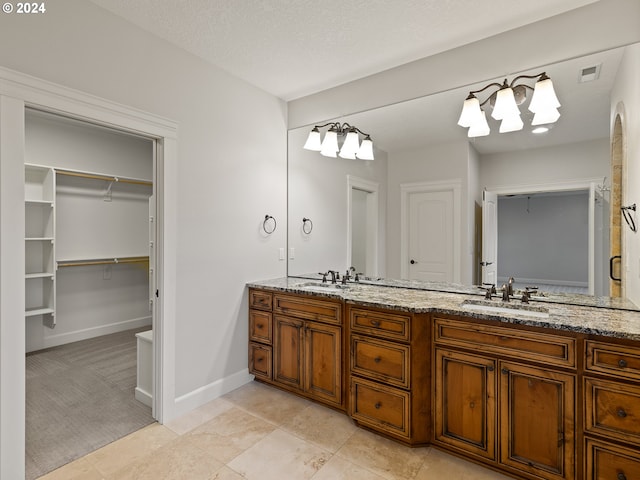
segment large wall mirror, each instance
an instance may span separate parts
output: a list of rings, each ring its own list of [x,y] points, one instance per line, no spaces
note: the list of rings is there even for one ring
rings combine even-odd
[[[300,276],[333,270],[344,271],[353,266],[365,276],[401,279],[417,279],[475,285],[483,281],[482,239],[497,242],[496,273],[498,283],[512,276],[523,284],[541,284],[561,291],[609,296],[610,288],[610,256],[610,204],[612,197],[610,126],[611,122],[611,93],[626,46],[507,75],[508,80],[520,74],[535,74],[545,71],[552,80],[560,103],[561,117],[546,134],[532,134],[530,125],[533,114],[521,107],[525,127],[519,132],[498,134],[498,124],[490,121],[491,135],[469,139],[466,130],[457,125],[463,101],[469,93],[493,81],[503,83],[504,75],[444,92],[335,119],[318,119],[319,124],[329,121],[347,122],[370,134],[375,144],[375,161],[329,158],[302,148],[313,124],[288,131],[288,275]],[[482,230],[483,196],[495,198],[497,228],[489,233]]]

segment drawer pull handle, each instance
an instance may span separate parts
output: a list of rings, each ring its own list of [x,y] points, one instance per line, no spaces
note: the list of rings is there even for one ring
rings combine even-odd
[[[371,325],[375,327],[379,327],[380,326],[380,322],[377,320],[372,320],[374,319],[370,320]]]
[[[627,414],[624,409],[620,408],[617,410],[617,414],[619,416],[617,417],[624,418],[628,415]]]
[[[380,363],[381,359],[381,357],[377,356],[379,357],[375,357],[374,360],[375,363]]]
[[[622,473],[618,473],[616,478],[618,479],[616,480],[627,480],[627,478],[625,474],[621,472]]]
[[[381,408],[381,404],[382,403],[378,402],[373,406],[377,409],[380,409]]]
[[[618,366],[621,368],[625,368],[627,367],[627,363],[626,360],[622,359],[621,358],[618,362]]]

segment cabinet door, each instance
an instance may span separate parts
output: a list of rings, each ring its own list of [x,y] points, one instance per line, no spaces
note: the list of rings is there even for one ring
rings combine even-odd
[[[500,460],[503,464],[545,479],[574,479],[575,379],[573,375],[507,362],[500,362],[499,388],[500,396]]]
[[[495,360],[483,357],[441,349],[435,349],[435,404],[434,433],[436,441],[488,459],[495,459],[496,403],[495,393],[496,383]]]
[[[303,338],[304,332],[304,321],[288,317],[278,316],[274,316],[274,324],[275,332],[273,356],[274,368],[273,376],[275,381],[291,386],[301,390],[303,388],[304,342]]]
[[[311,322],[307,322],[305,329],[305,390],[318,399],[338,405],[342,405],[342,381],[341,368],[342,364],[341,345],[341,327]]]

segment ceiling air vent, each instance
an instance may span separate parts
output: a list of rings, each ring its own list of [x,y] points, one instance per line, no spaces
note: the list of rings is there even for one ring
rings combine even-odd
[[[578,78],[579,83],[589,82],[598,79],[600,72],[601,64],[591,66],[582,68],[579,74],[579,80]]]

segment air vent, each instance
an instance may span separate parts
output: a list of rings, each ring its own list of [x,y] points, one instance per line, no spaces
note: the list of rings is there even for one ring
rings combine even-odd
[[[579,83],[589,82],[598,79],[600,72],[601,64],[585,67],[581,69],[579,75],[579,80],[578,78]]]

